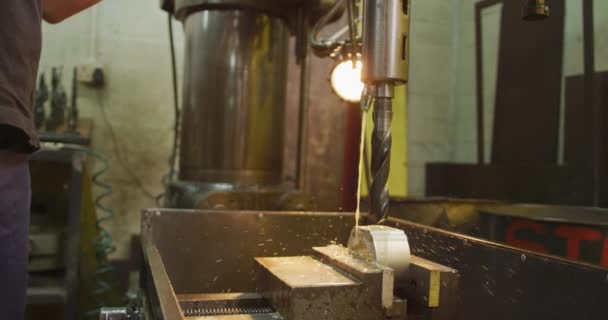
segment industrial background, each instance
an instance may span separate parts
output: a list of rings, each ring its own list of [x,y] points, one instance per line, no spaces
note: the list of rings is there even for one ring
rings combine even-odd
[[[94,149],[108,156],[113,164],[106,177],[115,189],[108,203],[118,212],[115,220],[108,226],[118,244],[114,258],[126,257],[128,246],[122,245],[139,231],[140,209],[153,206],[155,201],[144,193],[156,195],[163,191],[161,179],[167,172],[167,163],[173,137],[171,65],[166,22],[167,17],[154,1],[138,0],[123,1],[107,0],[99,5],[58,25],[43,25],[44,41],[40,72],[49,71],[52,66],[62,66],[67,80],[71,78],[70,70],[77,64],[90,63],[103,65],[107,80],[106,86],[100,89],[83,87],[80,92],[81,115],[95,120],[92,143]],[[477,159],[476,141],[475,54],[474,0],[426,0],[412,2],[410,83],[406,115],[402,115],[407,126],[407,134],[393,135],[394,145],[407,145],[407,155],[402,158],[407,169],[407,180],[399,177],[407,186],[400,189],[400,195],[422,196],[425,189],[425,163],[447,161],[471,163]],[[314,138],[315,152],[341,154],[329,138],[343,131],[341,120],[341,104],[321,80],[317,90],[327,98],[323,106],[312,103],[309,119],[320,118],[337,125],[322,126],[310,133]],[[583,73],[582,10],[580,4],[567,1],[564,61],[564,76]],[[483,13],[485,47],[483,52],[486,65],[484,79],[486,83],[484,97],[487,107],[493,104],[495,92],[496,65],[501,4]],[[608,41],[601,30],[608,30],[608,3],[595,0],[596,71],[608,70]],[[181,24],[174,20],[180,85],[184,43]],[[335,199],[336,185],[340,177],[323,184],[329,203],[337,210],[339,206]],[[493,114],[486,112],[486,153],[489,158]],[[119,138],[116,145],[110,134],[109,122]],[[327,63],[315,70],[324,79]],[[292,103],[287,107],[294,112],[296,105]],[[298,75],[293,72],[291,78],[295,83]],[[293,176],[288,167],[286,175]]]
[[[608,1],[582,0],[106,0],[59,24],[43,24],[43,46],[34,111],[43,147],[31,156],[32,198],[27,319],[37,319],[164,320],[206,319],[367,320],[604,319],[608,284],[608,66]]]

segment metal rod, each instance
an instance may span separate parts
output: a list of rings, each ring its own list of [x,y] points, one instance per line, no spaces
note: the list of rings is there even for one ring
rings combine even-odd
[[[176,55],[175,50],[174,39],[173,24],[172,26],[173,17],[171,13],[168,13],[168,28],[170,49],[171,61],[171,68],[173,96],[174,120],[173,144],[170,155],[169,162],[170,167],[168,181],[173,181],[175,177],[175,172],[177,156],[179,145],[179,126],[181,118],[179,103],[179,99],[177,73]]]
[[[356,68],[356,51],[355,47],[356,35],[356,30],[353,5],[354,5],[353,0],[347,0],[346,3],[348,15],[348,23],[350,39],[351,59],[353,68]]]
[[[484,88],[483,83],[483,45],[481,13],[483,8],[478,2],[475,7],[475,29],[476,45],[475,49],[476,53],[476,84],[477,126],[477,161],[480,165],[485,163],[485,143],[484,138],[485,134],[484,119],[484,107],[483,92]]]
[[[350,26],[348,25],[343,27],[327,38],[327,41],[331,43],[333,43],[339,40],[345,34],[349,32],[350,28]],[[361,17],[357,17],[356,19],[355,17],[355,24],[361,22]]]
[[[300,66],[300,80],[298,114],[298,129],[296,157],[295,188],[300,189],[304,188],[303,169],[305,166],[305,153],[306,148],[304,144],[304,136],[307,130],[306,125],[307,112],[309,103],[309,93],[310,71],[310,63],[311,57],[308,44],[307,43],[303,49],[303,55]]]

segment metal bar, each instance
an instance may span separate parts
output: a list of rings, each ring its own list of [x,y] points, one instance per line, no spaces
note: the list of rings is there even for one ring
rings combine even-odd
[[[476,44],[475,51],[476,74],[477,124],[477,159],[478,164],[485,164],[485,142],[484,105],[484,97],[483,92],[484,88],[483,81],[483,34],[481,12],[486,8],[502,3],[502,0],[486,0],[484,1],[480,1],[475,4],[475,32]]]
[[[152,279],[156,292],[163,319],[174,320],[184,319],[184,317],[178,301],[164,266],[159,252],[155,245],[149,241],[142,239],[144,249],[144,253],[150,269]]]
[[[307,132],[307,127],[306,122],[308,113],[310,80],[311,75],[311,61],[310,48],[307,40],[303,45],[302,51],[303,51],[300,64],[300,80],[298,114],[298,132],[296,149],[296,161],[295,184],[296,189],[303,189],[305,185],[303,171],[306,165],[305,159],[306,155],[306,147],[304,141],[304,136]],[[308,29],[305,23],[303,24],[304,34],[308,34]]]
[[[347,0],[346,3],[348,15],[348,20],[349,34],[351,46],[351,56],[353,69],[356,68],[356,51],[355,47],[356,37],[356,28],[354,14],[354,5],[353,0]]]
[[[600,184],[601,152],[602,143],[601,138],[601,115],[600,105],[594,101],[594,93],[595,62],[594,55],[595,51],[594,36],[594,27],[593,0],[583,0],[583,17],[584,57],[584,102],[586,106],[590,106],[591,113],[592,135],[592,183],[593,187],[592,196],[594,206],[599,206],[600,202]]]

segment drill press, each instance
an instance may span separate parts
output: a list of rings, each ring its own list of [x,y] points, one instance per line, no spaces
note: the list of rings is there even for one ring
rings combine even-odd
[[[372,181],[370,188],[370,216],[376,222],[387,218],[389,205],[388,177],[390,168],[392,105],[395,87],[406,83],[408,79],[409,0],[369,0],[364,2],[363,13],[363,31],[362,54],[363,65],[362,80],[367,86],[366,95],[363,100],[374,99],[373,116],[374,127],[372,137],[372,161],[371,165]]]

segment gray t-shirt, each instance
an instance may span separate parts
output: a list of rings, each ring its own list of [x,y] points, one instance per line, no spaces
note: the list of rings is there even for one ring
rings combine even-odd
[[[33,103],[41,46],[41,35],[42,5],[41,0],[0,0],[0,136],[0,149],[15,148],[10,146],[2,145],[2,141],[9,141],[11,145],[19,145],[18,150],[33,151],[38,147],[39,143],[33,121]],[[8,137],[9,133],[13,137]],[[14,134],[17,130],[18,134]]]

